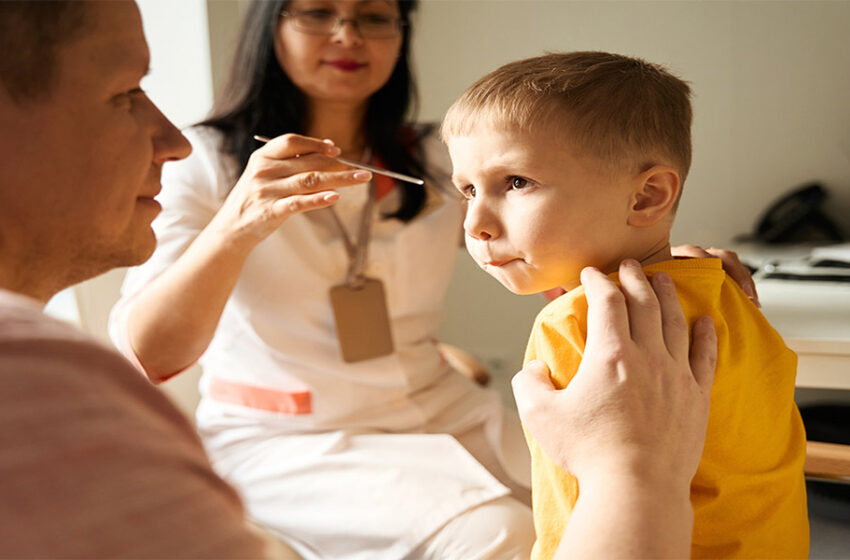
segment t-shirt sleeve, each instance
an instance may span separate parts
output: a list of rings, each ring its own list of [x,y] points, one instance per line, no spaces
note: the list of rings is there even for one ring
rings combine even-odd
[[[564,388],[574,376],[580,364],[583,355],[586,339],[586,300],[582,299],[562,302],[557,300],[548,305],[541,313],[535,322],[526,352],[525,363],[534,359],[544,361],[549,367],[553,381],[558,388]]]
[[[532,331],[526,353],[526,362],[536,359],[544,362],[549,366],[554,384],[560,388],[566,387],[574,376],[581,362],[586,338],[586,300],[571,292],[548,304],[538,316]],[[550,459],[530,433],[525,432],[532,462],[532,488],[535,531],[537,535],[533,557],[546,558],[554,555],[578,494],[577,481]]]
[[[259,558],[265,554],[263,542],[246,528],[240,499],[234,490],[214,473],[188,420],[155,388],[135,372],[118,354],[85,339],[50,322],[4,321],[0,313],[0,367],[3,385],[0,400],[0,557],[149,558]]]

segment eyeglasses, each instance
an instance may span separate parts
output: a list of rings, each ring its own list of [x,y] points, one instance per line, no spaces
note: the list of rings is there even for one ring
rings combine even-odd
[[[320,35],[333,35],[345,22],[350,22],[362,38],[371,39],[387,39],[397,37],[405,23],[399,18],[376,13],[363,14],[350,18],[340,18],[333,11],[322,9],[314,9],[303,11],[281,11],[280,16],[291,20],[295,29],[305,33]]]

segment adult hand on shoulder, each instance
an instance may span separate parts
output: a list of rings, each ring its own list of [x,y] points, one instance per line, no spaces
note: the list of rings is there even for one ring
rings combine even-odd
[[[618,272],[623,291],[596,269],[585,269],[581,275],[588,302],[588,338],[582,363],[570,384],[563,390],[554,390],[545,365],[532,362],[512,380],[522,423],[552,460],[576,476],[581,490],[555,558],[681,558],[689,555],[694,514],[689,501],[690,482],[699,464],[706,433],[710,393],[716,361],[716,335],[710,319],[704,316],[693,325],[693,345],[688,349],[688,329],[670,277],[656,272],[650,285],[636,261],[625,261]]]
[[[367,171],[348,168],[334,159],[341,150],[331,142],[294,134],[286,134],[271,140],[252,154],[244,171],[211,224],[214,230],[225,235],[230,241],[246,241],[250,247],[263,240],[282,224],[290,215],[331,206],[338,200],[339,196],[333,189],[368,182],[373,175]]]
[[[710,392],[716,360],[716,337],[711,319],[703,317],[693,325],[693,344],[689,351],[688,329],[671,280],[665,273],[654,274],[651,287],[636,261],[625,261],[620,268],[621,292],[613,282],[596,269],[585,269],[581,274],[588,301],[588,336],[584,357],[576,375],[566,389],[554,389],[545,364],[532,362],[513,378],[513,387],[522,423],[550,457],[578,478],[580,484],[592,477],[604,477],[615,471],[625,474],[658,477],[670,484],[688,486],[700,460],[706,432]]]
[[[719,258],[722,262],[725,271],[742,289],[750,298],[756,306],[761,307],[758,298],[756,287],[749,269],[741,262],[737,254],[733,251],[714,248],[704,249],[700,246],[689,244],[677,246],[671,248],[672,255],[676,257],[707,258]]]

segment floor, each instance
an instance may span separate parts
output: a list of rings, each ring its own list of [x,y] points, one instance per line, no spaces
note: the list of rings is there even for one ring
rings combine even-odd
[[[814,560],[839,559],[850,559],[850,501],[836,502],[826,502],[809,491],[809,508],[811,539],[810,558]]]
[[[813,515],[810,516],[811,540],[810,558],[815,560],[838,559],[850,559],[850,520],[840,521]]]

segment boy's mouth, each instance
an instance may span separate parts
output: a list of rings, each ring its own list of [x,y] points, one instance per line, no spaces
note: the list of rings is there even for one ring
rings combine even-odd
[[[499,260],[489,260],[482,263],[485,266],[496,267],[500,267],[517,260],[519,260],[515,258]]]

